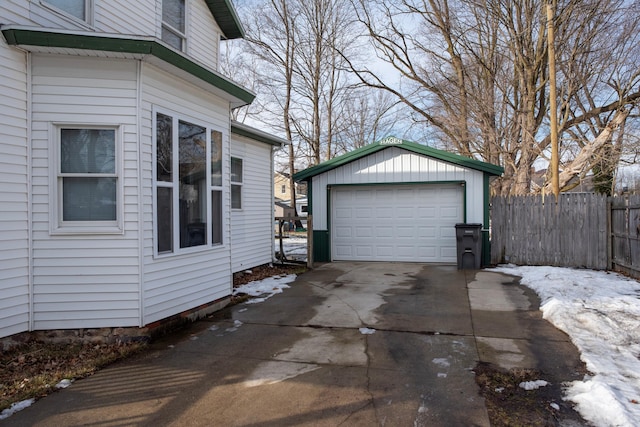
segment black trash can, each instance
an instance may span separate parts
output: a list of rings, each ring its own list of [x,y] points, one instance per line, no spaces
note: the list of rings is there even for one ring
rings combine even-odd
[[[482,224],[472,224],[460,223],[455,225],[456,229],[457,251],[457,263],[458,269],[480,269],[482,258],[481,254],[482,250]]]

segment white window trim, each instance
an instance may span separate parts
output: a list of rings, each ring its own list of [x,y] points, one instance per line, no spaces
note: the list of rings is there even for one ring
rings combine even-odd
[[[231,177],[232,173],[230,170],[230,203],[232,211],[242,211],[244,207],[244,194],[243,187],[245,171],[245,163],[244,158],[237,156],[230,156],[230,169],[233,159],[241,160],[242,164],[242,181],[233,181]],[[231,187],[236,186],[240,187],[240,208],[235,208],[231,205],[233,204],[231,193]]]
[[[55,122],[50,125],[49,136],[49,160],[50,179],[49,186],[49,217],[51,235],[69,235],[124,234],[123,207],[124,203],[123,176],[122,160],[123,156],[122,148],[123,134],[123,126],[118,124],[91,124],[71,122]],[[115,130],[116,178],[117,182],[116,189],[116,221],[63,221],[62,211],[63,207],[63,198],[61,182],[60,162],[61,130],[66,128],[87,129],[111,129]]]
[[[225,238],[226,222],[225,207],[228,194],[225,190],[228,179],[228,174],[223,161],[222,180],[222,186],[211,186],[211,131],[216,130],[222,133],[222,149],[225,153],[225,135],[221,130],[212,124],[204,122],[193,117],[167,109],[154,106],[152,110],[152,197],[153,255],[154,259],[160,259],[213,250],[226,249],[229,238]],[[156,130],[158,113],[169,116],[175,121],[185,121],[206,128],[206,174],[207,178],[206,187],[206,204],[208,212],[206,233],[207,243],[203,245],[181,248],[179,244],[180,238],[179,218],[176,214],[179,210],[179,197],[175,197],[177,190],[174,185],[158,184],[157,177],[157,134]],[[172,210],[173,214],[172,221],[173,228],[172,232],[173,248],[172,252],[158,252],[157,194],[157,187],[168,187],[173,188]],[[222,192],[222,209],[220,213],[222,217],[222,243],[212,243],[212,217],[211,206],[212,198],[211,194],[214,190]],[[176,174],[179,170],[179,159],[177,154],[172,157],[172,173]],[[175,123],[172,130],[174,141],[177,140],[178,128]],[[179,153],[174,145],[172,153]]]
[[[185,0],[185,20],[184,24],[185,30],[183,33],[169,24],[164,22],[162,18],[162,3],[160,6],[160,18],[161,24],[160,35],[159,40],[163,43],[174,50],[176,48],[174,47],[162,39],[162,29],[165,28],[169,30],[182,39],[182,48],[178,50],[184,53],[188,53],[188,40],[187,33],[189,28],[190,20],[189,15],[190,17],[189,9],[190,11],[189,1]]]
[[[94,11],[95,9],[94,4],[95,0],[85,0],[85,15],[87,19],[83,20],[75,16],[70,14],[64,10],[59,8],[45,0],[39,0],[40,5],[45,8],[61,16],[66,20],[76,24],[80,24],[92,30],[94,26]]]

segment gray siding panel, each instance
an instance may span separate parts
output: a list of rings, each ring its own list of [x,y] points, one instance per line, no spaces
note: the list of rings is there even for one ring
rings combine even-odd
[[[273,204],[272,189],[271,172],[271,146],[236,135],[232,135],[231,155],[243,159],[244,178],[242,190],[243,202],[243,209],[231,211],[232,267],[234,272],[272,262],[273,244]]]
[[[6,45],[4,39],[0,37],[0,73],[3,77],[0,81],[0,91],[3,95],[0,99],[0,209],[0,269],[0,337],[6,336],[29,330],[29,286],[28,213],[29,209],[28,200],[27,101],[26,54]],[[22,2],[9,1],[0,7],[0,16],[18,20],[25,11]]]
[[[135,61],[91,58],[32,55],[33,79],[33,166],[33,209],[34,329],[43,329],[112,326],[138,326],[140,319],[137,214],[138,172],[136,163],[124,160],[137,157],[138,139],[136,122],[137,112],[137,67]],[[123,232],[115,235],[82,234],[70,235],[52,235],[51,231],[57,204],[51,184],[55,175],[53,132],[55,123],[67,123],[79,125],[118,125],[122,131],[122,139],[119,153],[121,166]],[[103,288],[99,293],[94,290],[99,285]]]

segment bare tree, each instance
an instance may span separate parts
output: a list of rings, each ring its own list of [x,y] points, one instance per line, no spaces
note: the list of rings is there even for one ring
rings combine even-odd
[[[402,76],[400,82],[387,81],[373,69],[354,60],[349,63],[362,83],[391,93],[412,111],[416,119],[433,129],[450,148],[460,153],[505,166],[505,175],[494,187],[501,194],[523,194],[531,191],[531,176],[534,164],[547,157],[550,150],[547,27],[544,0],[406,0],[386,1],[352,0],[360,21],[379,57],[393,66]],[[558,0],[554,23],[558,72],[559,134],[563,149],[560,154],[565,177],[577,175],[592,168],[598,146],[620,140],[617,136],[624,128],[619,121],[626,118],[638,101],[638,36],[635,30],[640,23],[637,3],[620,0]]]

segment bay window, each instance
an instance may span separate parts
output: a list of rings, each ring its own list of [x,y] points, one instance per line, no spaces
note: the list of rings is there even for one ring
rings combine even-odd
[[[155,222],[156,250],[158,254],[178,252],[188,248],[222,244],[222,136],[220,132],[178,117],[157,112],[155,116]]]

